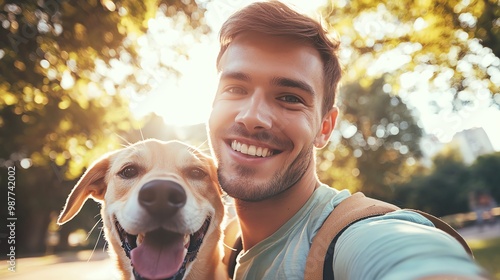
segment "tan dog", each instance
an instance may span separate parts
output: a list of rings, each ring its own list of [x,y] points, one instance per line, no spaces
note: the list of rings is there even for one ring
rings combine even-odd
[[[214,163],[210,158],[197,150],[177,141],[164,142],[156,140],[145,140],[104,156],[89,168],[72,191],[58,220],[58,224],[64,224],[75,216],[89,197],[102,203],[101,215],[103,220],[105,235],[110,247],[110,253],[117,261],[117,265],[125,279],[227,279],[226,269],[221,261],[222,255],[219,242],[224,211]]]

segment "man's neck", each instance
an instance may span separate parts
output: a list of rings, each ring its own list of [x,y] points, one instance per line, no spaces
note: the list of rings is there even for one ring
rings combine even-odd
[[[298,183],[276,196],[262,201],[253,202],[234,200],[242,234],[243,250],[245,251],[251,248],[255,245],[271,235],[275,232],[297,213],[308,200],[320,183],[315,176],[310,176],[306,174]]]

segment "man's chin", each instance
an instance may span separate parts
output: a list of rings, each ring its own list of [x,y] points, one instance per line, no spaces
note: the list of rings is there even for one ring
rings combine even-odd
[[[228,182],[220,179],[220,184],[224,192],[234,199],[246,202],[256,202],[261,201],[267,199],[274,195],[266,189],[261,186],[251,186],[247,183],[252,181],[245,180],[237,180],[241,182]]]
[[[249,179],[250,180],[237,180],[243,183],[232,182],[228,182],[220,181],[220,184],[223,190],[231,197],[237,200],[244,202],[259,202],[274,198],[282,193],[288,189],[288,188],[279,189],[268,184],[264,184],[260,185],[256,184]],[[251,185],[247,182],[251,182],[255,184]]]

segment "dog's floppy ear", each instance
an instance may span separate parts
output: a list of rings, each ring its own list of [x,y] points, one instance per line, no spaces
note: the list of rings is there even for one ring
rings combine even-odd
[[[61,225],[72,219],[80,210],[87,199],[90,197],[97,201],[103,201],[107,185],[106,187],[105,177],[109,167],[110,161],[109,155],[94,162],[88,170],[84,174],[73,189],[67,199],[65,206],[58,219],[57,223]]]

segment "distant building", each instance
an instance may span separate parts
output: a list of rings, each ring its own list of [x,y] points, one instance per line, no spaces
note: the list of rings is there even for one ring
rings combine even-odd
[[[422,161],[424,166],[431,167],[433,158],[444,149],[452,147],[460,151],[465,164],[469,165],[473,163],[479,156],[495,152],[495,151],[489,138],[483,128],[472,128],[457,132],[449,143],[442,143],[433,135],[424,135],[421,140],[421,148],[423,156]]]
[[[452,140],[450,144],[458,147],[462,154],[465,164],[472,164],[476,159],[478,157],[482,155],[492,153],[495,151],[488,136],[483,128],[472,128],[456,133]]]

